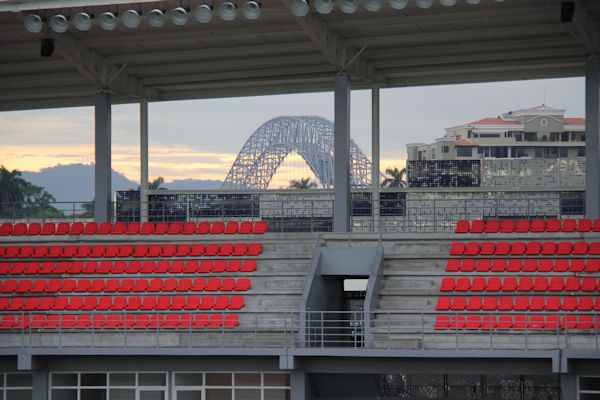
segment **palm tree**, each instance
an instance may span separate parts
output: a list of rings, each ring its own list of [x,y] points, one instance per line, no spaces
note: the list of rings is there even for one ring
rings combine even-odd
[[[407,175],[406,168],[399,169],[396,167],[391,168],[387,168],[385,171],[387,177],[383,180],[382,185],[384,187],[394,188],[403,187],[407,187],[406,177]]]
[[[310,178],[301,178],[298,180],[290,180],[290,183],[289,188],[292,189],[312,189],[317,187],[317,183],[313,182]]]
[[[160,176],[148,183],[148,189],[151,190],[163,190],[166,188],[161,188],[161,186],[164,182],[164,178],[161,176]]]

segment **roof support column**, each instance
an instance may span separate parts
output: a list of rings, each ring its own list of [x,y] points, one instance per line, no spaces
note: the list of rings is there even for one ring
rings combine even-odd
[[[148,222],[148,212],[149,208],[148,201],[148,121],[148,103],[147,99],[141,99],[140,102],[140,222]]]
[[[350,232],[350,98],[351,86],[350,77],[344,73],[340,73],[335,77],[334,94],[334,160],[334,195],[333,228],[334,232]]]
[[[301,370],[293,370],[290,374],[290,387],[291,391],[290,396],[291,400],[309,400],[309,394],[307,389],[308,385],[308,377],[305,371]]]
[[[46,400],[49,398],[48,393],[48,371],[44,369],[34,370],[32,374],[32,400]]]
[[[372,176],[371,180],[372,184],[372,201],[373,223],[373,232],[380,232],[380,166],[380,90],[379,85],[375,85],[372,89],[372,155],[371,159],[372,171]]]
[[[600,126],[600,121],[599,117],[600,111],[600,57],[597,55],[593,55],[588,58],[586,69],[586,183],[586,216],[589,218],[600,218],[600,176],[598,172],[600,169],[600,150],[599,146]]]
[[[96,222],[110,222],[111,189],[111,97],[109,93],[102,92],[95,95],[95,193],[95,218]]]

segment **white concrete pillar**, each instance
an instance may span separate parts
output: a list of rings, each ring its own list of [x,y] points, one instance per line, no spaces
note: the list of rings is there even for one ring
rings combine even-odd
[[[597,54],[589,57],[586,66],[586,182],[586,216],[593,219],[600,218],[600,156],[599,151],[600,121],[599,117],[600,109],[600,58]]]
[[[372,184],[372,196],[373,228],[374,233],[380,232],[380,166],[380,90],[379,85],[375,85],[372,89],[372,158],[371,156],[372,168],[371,178]]]
[[[112,192],[111,183],[111,97],[109,93],[102,92],[95,95],[95,190],[95,218],[96,222],[109,222],[111,217],[111,196]]]
[[[334,119],[334,152],[334,195],[333,228],[334,232],[350,232],[350,99],[351,85],[350,78],[347,74],[339,73],[335,79],[334,100],[335,104]]]
[[[141,99],[140,102],[140,222],[148,222],[148,209],[149,211],[148,202],[148,151],[148,101],[145,99]]]

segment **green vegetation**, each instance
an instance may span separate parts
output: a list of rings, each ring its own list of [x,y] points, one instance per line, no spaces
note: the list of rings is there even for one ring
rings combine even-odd
[[[293,189],[312,189],[317,188],[318,185],[309,178],[301,178],[298,180],[291,180],[288,188]]]
[[[407,178],[407,173],[406,168],[400,169],[396,167],[391,168],[386,168],[385,172],[387,176],[383,181],[381,186],[391,188],[407,187],[406,176]]]
[[[64,217],[64,214],[50,204],[56,202],[55,198],[49,193],[45,191],[43,187],[37,186],[23,179],[20,171],[16,170],[10,171],[3,166],[0,166],[0,216],[4,218],[57,218]]]

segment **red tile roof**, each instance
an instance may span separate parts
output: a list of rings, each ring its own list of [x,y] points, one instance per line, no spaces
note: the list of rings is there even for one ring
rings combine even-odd
[[[567,125],[585,125],[585,118],[577,117],[573,118],[564,118],[564,124]]]
[[[479,145],[464,139],[462,139],[460,140],[455,141],[455,146],[458,147],[476,147]]]
[[[469,124],[472,125],[518,125],[521,124],[517,121],[508,121],[501,118],[495,117],[497,118],[487,117],[489,118],[484,118],[479,120],[470,122]]]

